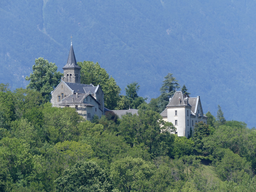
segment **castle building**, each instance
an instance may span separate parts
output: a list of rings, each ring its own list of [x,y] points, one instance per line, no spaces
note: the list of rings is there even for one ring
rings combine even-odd
[[[180,91],[176,91],[172,98],[170,98],[169,102],[165,109],[161,114],[161,115],[165,121],[170,122],[175,126],[176,130],[176,134],[179,136],[184,136],[189,137],[192,130],[193,132],[195,125],[195,124],[202,121],[202,122],[207,123],[207,117],[203,114],[203,110],[200,98],[199,96],[195,97],[187,97]]]
[[[81,78],[80,73],[81,68],[77,64],[74,52],[72,42],[71,44],[70,51],[68,57],[67,64],[63,67],[64,75],[61,81],[57,86],[51,93],[52,97],[51,102],[53,107],[58,107],[62,108],[67,107],[76,108],[79,115],[83,116],[87,120],[91,120],[95,114],[100,118],[104,113],[104,94],[100,86],[100,85],[95,86],[92,84],[81,84],[80,82]]]

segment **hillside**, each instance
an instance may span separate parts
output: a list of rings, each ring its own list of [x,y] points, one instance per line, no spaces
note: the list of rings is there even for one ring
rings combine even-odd
[[[35,58],[42,57],[57,64],[61,72],[67,59],[70,42],[70,38],[72,34],[75,52],[78,61],[87,60],[97,62],[113,76],[123,91],[126,85],[137,80],[140,86],[140,95],[150,98],[157,97],[164,77],[169,71],[178,79],[181,87],[184,83],[193,97],[200,94],[205,114],[209,109],[212,114],[216,114],[218,104],[222,107],[225,117],[230,120],[234,119],[246,122],[250,128],[256,125],[256,120],[252,119],[251,114],[256,114],[256,109],[250,107],[255,103],[254,99],[250,99],[256,93],[254,73],[256,67],[255,44],[256,40],[255,33],[256,28],[255,13],[256,2],[252,0],[244,1],[213,1],[207,2],[199,0],[191,1],[148,1],[144,0],[138,1],[125,0],[119,1],[110,0],[106,1],[69,1],[65,0],[21,1],[16,0],[12,1],[2,0],[0,4],[1,35],[0,40],[0,83],[10,83],[12,88],[25,87],[26,83],[24,77],[30,73]]]

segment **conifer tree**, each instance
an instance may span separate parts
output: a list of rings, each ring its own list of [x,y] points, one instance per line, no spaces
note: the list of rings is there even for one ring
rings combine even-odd
[[[220,105],[218,105],[217,118],[217,122],[220,126],[221,125],[225,124],[226,120],[224,117],[224,115],[221,109]]]

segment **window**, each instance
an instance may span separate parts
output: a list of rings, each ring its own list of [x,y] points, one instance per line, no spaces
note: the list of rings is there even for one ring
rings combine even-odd
[[[187,116],[189,116],[189,110],[187,110]]]
[[[178,125],[178,120],[175,120],[175,125]]]
[[[175,110],[175,116],[177,116],[177,110]]]
[[[63,88],[63,85],[61,85],[61,88]]]
[[[75,108],[78,109],[78,105],[75,105]]]
[[[87,115],[88,118],[91,118],[91,114],[89,112]]]
[[[62,97],[58,96],[58,102],[60,102],[60,98]]]
[[[194,121],[192,119],[192,126],[194,126]]]
[[[187,120],[187,126],[189,126],[189,120]]]
[[[64,95],[65,94],[61,93],[61,97],[63,100]]]

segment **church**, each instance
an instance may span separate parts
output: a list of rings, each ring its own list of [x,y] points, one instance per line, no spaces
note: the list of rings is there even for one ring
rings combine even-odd
[[[61,81],[51,93],[52,98],[51,101],[53,107],[58,107],[62,108],[67,107],[75,108],[77,110],[78,114],[85,118],[85,120],[91,120],[95,114],[100,118],[104,113],[104,94],[99,84],[96,86],[92,84],[81,84],[80,81],[81,78],[80,73],[80,66],[77,65],[72,43],[71,45],[66,65],[63,67],[64,75],[61,80]]]
[[[167,121],[172,123],[176,129],[175,135],[176,133],[178,136],[182,136],[189,137],[191,132],[192,130],[193,132],[196,123],[201,122],[201,121],[206,124],[207,122],[207,117],[204,115],[202,106],[200,98],[200,96],[194,97],[188,97],[184,95],[181,91],[176,91],[172,98],[170,98],[169,102],[165,109],[161,114],[163,120]]]
[[[75,108],[79,114],[86,120],[92,120],[93,116],[97,115],[100,119],[102,115],[104,115],[106,111],[112,111],[104,108],[104,94],[102,90],[100,85],[86,84],[81,84],[80,81],[81,78],[80,73],[81,68],[77,64],[74,52],[72,42],[71,45],[66,65],[63,67],[64,75],[61,80],[61,81],[57,86],[51,93],[52,98],[51,101],[53,107],[58,107],[62,108],[67,107]],[[170,98],[169,102],[165,109],[161,114],[163,120],[170,122],[175,126],[176,130],[175,135],[189,137],[191,133],[194,129],[196,123],[201,122],[207,123],[207,117],[203,114],[203,110],[200,98],[199,96],[195,97],[188,97],[184,95],[181,91],[176,91],[172,98]],[[112,110],[119,118],[128,113],[134,114],[138,114],[138,110],[132,109],[127,110]]]

